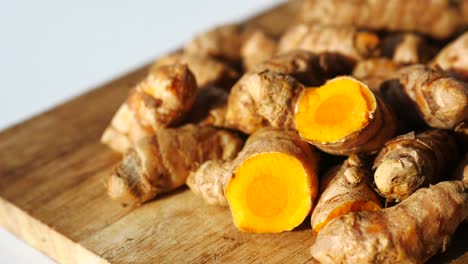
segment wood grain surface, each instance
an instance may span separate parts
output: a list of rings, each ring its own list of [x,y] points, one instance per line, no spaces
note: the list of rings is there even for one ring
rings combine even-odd
[[[138,208],[124,207],[107,197],[104,181],[121,157],[99,143],[100,135],[131,87],[144,77],[146,66],[127,75],[0,133],[0,225],[59,262],[67,263],[310,263],[309,247],[312,243],[312,234],[308,220],[293,231],[280,234],[248,234],[237,231],[233,225],[229,211],[206,205],[185,188],[179,190]],[[297,6],[297,2],[291,2],[252,19],[249,23],[260,25],[275,33],[281,32],[292,20],[292,14]],[[433,259],[431,263],[468,263],[468,226],[460,227],[448,252]]]

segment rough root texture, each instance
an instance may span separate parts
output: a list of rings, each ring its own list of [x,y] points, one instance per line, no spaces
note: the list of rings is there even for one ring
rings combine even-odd
[[[238,129],[245,133],[250,134],[263,127],[270,126],[276,128],[289,129],[293,128],[293,107],[296,99],[300,93],[305,87],[290,76],[270,71],[265,71],[257,73],[248,73],[243,76],[232,90],[228,100],[228,104],[226,116],[226,126]]]
[[[212,57],[205,55],[178,52],[166,56],[157,60],[152,66],[152,68],[157,68],[164,65],[181,64],[186,64],[193,73],[197,82],[198,87],[203,88],[211,86],[217,86],[225,89],[229,89],[239,77],[239,73],[229,65]]]
[[[191,111],[184,117],[183,123],[194,123],[200,125],[206,125],[218,127],[225,127],[225,121],[228,93],[223,89],[221,89],[211,86],[208,87],[199,89],[197,95],[195,102],[192,107]]]
[[[377,57],[379,58],[372,58],[358,62],[353,71],[352,75],[364,83],[375,93],[379,94],[381,84],[392,77],[393,73],[400,68],[398,64],[387,58]]]
[[[375,212],[357,212],[347,214],[335,219],[320,231],[311,249],[312,256],[322,264],[345,263],[423,263],[438,252],[447,248],[449,241],[459,224],[468,217],[468,183],[459,181],[443,182],[428,188],[420,189],[404,201],[395,206]]]
[[[243,44],[241,49],[241,53],[244,69],[248,71],[258,64],[259,64],[266,60],[271,58],[276,53],[277,49],[277,40],[263,31],[261,30],[256,30],[250,34]]]
[[[408,64],[425,63],[429,61],[435,54],[435,48],[431,47],[427,42],[425,38],[419,35],[412,33],[394,33],[396,34],[391,34],[383,39],[381,47],[383,56],[390,58],[397,64]]]
[[[359,211],[373,211],[381,209],[381,205],[378,196],[371,187],[371,174],[365,161],[356,155],[351,155],[344,163],[341,167],[333,168],[321,179],[320,188],[321,195],[313,211],[311,218],[311,225],[314,233],[317,233],[333,219],[350,212]]]
[[[152,68],[146,77],[131,90],[127,99],[114,116],[109,127],[105,131],[101,139],[101,141],[117,151],[123,153],[133,144],[143,137],[150,135],[159,129],[179,122],[187,113],[191,108],[195,101],[197,93],[197,86],[195,78],[186,65],[180,64],[173,64],[171,65]]]
[[[294,118],[295,127],[301,136],[310,143],[328,153],[338,155],[348,155],[360,153],[372,153],[378,151],[388,139],[394,136],[396,129],[395,121],[393,114],[381,100],[374,96],[365,84],[352,77],[343,76],[332,79],[322,86],[317,88],[308,88],[303,91],[296,103]]]
[[[389,200],[396,200],[400,201],[404,199],[421,187],[436,183],[444,179],[444,174],[449,173],[448,169],[453,167],[453,163],[458,159],[457,148],[454,138],[448,132],[441,130],[431,130],[418,134],[412,132],[395,138],[386,143],[384,147],[380,152],[374,163],[374,168],[375,172],[374,176],[375,184],[381,195]]]
[[[424,122],[431,127],[446,129],[453,129],[462,122],[468,120],[468,84],[459,81],[452,77],[446,76],[439,72],[431,69],[423,65],[411,65],[403,68],[396,72],[394,76],[389,80],[382,84],[381,91],[387,102],[389,102],[396,111],[399,117],[407,122],[407,126],[411,127],[424,125]]]
[[[457,7],[452,5],[450,0],[422,0],[418,1],[396,0],[389,1],[385,0],[353,0],[349,1],[335,0],[305,0],[301,9],[302,20],[325,25],[347,26],[350,25],[377,30],[398,31],[414,31],[430,35],[435,38],[443,39],[452,36],[462,23],[462,17]]]
[[[202,164],[195,172],[191,173],[186,182],[188,186],[196,195],[201,197],[207,204],[221,206],[228,206],[228,203],[225,197],[224,189],[227,182],[232,175],[231,166],[230,162],[219,160],[209,160]]]
[[[325,53],[332,54],[336,54],[348,59],[348,63],[353,65],[358,61],[378,54],[379,39],[376,34],[366,31],[360,31],[353,27],[344,27],[322,26],[314,24],[299,24],[290,28],[282,37],[279,44],[279,52],[284,52],[294,50],[305,50],[317,54],[321,54]]]
[[[452,42],[442,49],[436,57],[432,62],[431,65],[437,68],[437,67],[449,72],[461,80],[468,81],[468,32],[465,33]],[[465,5],[468,7],[468,4]]]
[[[185,45],[184,50],[187,53],[192,54],[196,54],[213,57],[230,63],[237,64],[241,61],[241,49],[243,44],[250,33],[250,29],[242,25],[230,24],[229,25],[225,25],[214,28],[206,32],[201,33],[193,38],[190,42]]]
[[[242,140],[232,133],[206,126],[188,125],[171,129],[167,128],[156,131],[154,136],[141,139],[137,144],[126,153],[121,164],[117,168],[114,174],[109,177],[107,186],[110,197],[119,200],[124,203],[139,204],[154,198],[158,194],[170,191],[184,184],[190,172],[196,170],[200,164],[208,160],[214,160],[218,159],[227,160],[233,159],[242,146]]]

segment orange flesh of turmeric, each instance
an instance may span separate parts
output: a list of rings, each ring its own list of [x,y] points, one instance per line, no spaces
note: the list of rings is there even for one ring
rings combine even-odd
[[[375,98],[368,88],[364,86],[361,82],[349,77],[338,77],[329,81],[321,87],[315,88],[306,88],[297,103],[294,119],[296,128],[304,139],[325,143],[331,143],[336,142],[365,127],[369,123],[372,114],[376,107],[376,102]]]
[[[367,201],[352,201],[354,202],[349,202],[342,205],[334,209],[328,216],[326,220],[316,225],[313,231],[316,234],[326,225],[333,219],[350,212],[365,211],[376,211],[381,209],[381,207],[377,204],[373,202]]]
[[[315,195],[312,185],[312,175],[303,165],[300,161],[293,157],[283,153],[276,153],[263,153],[252,156],[243,162],[236,170],[233,176],[226,186],[226,197],[231,208],[235,225],[242,231],[261,233],[276,233],[291,230],[302,223],[309,213],[312,205],[312,200]]]

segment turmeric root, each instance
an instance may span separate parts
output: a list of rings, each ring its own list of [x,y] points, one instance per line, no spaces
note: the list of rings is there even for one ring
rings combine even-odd
[[[454,173],[453,178],[453,179],[457,180],[461,180],[467,182],[468,182],[468,153],[465,153],[465,156],[458,165]]]
[[[452,129],[462,122],[468,119],[468,85],[451,77],[445,76],[438,72],[423,65],[411,65],[403,68],[397,71],[391,79],[382,84],[381,91],[387,102],[389,102],[397,112],[398,116],[409,124],[422,126],[425,123],[430,126],[435,128]]]
[[[257,132],[249,138],[244,148],[233,162],[233,174],[229,179],[226,186],[225,193],[232,212],[235,225],[242,231],[255,232],[278,232],[290,230],[302,223],[310,211],[317,192],[318,182],[316,173],[317,167],[317,156],[306,143],[302,141],[294,131],[282,131],[270,129],[266,129]]]
[[[317,233],[333,219],[350,212],[359,211],[373,211],[381,209],[381,204],[377,195],[371,187],[371,171],[366,169],[366,162],[360,156],[351,155],[344,163],[341,167],[336,167],[330,170],[326,176],[321,181],[320,186],[321,194],[317,203],[312,213],[311,220],[311,225],[314,233]]]
[[[252,29],[244,25],[230,24],[226,25],[223,25],[202,33],[194,37],[190,42],[185,45],[184,50],[186,53],[195,54],[217,58],[223,61],[226,61],[235,65],[239,64],[241,60],[241,48],[247,38],[250,34]]]
[[[398,33],[396,34],[391,34],[385,37],[382,41],[381,49],[383,56],[390,58],[397,64],[410,64],[425,63],[429,61],[435,54],[435,48],[430,46],[427,42],[422,36],[412,33]]]
[[[312,256],[322,264],[343,263],[423,263],[440,250],[444,251],[451,237],[460,223],[468,217],[468,182],[456,181],[440,182],[427,188],[420,189],[398,205],[374,212],[355,212],[347,214],[333,220],[319,232],[311,249]]]
[[[372,58],[358,62],[353,71],[352,75],[364,83],[375,93],[380,94],[380,87],[383,82],[391,78],[393,73],[400,67],[396,63],[389,59],[380,57]]]
[[[168,126],[180,121],[187,112],[191,109],[196,97],[197,86],[194,76],[185,65],[177,64],[167,66],[163,66],[151,69],[147,76],[131,90],[127,99],[114,116],[109,126],[104,132],[102,136],[101,141],[116,151],[123,153],[133,144],[143,137],[150,135],[160,128]]]
[[[452,42],[442,49],[436,57],[431,63],[431,66],[440,68],[451,73],[456,77],[467,82],[468,80],[468,32],[465,33]]]
[[[340,66],[322,64],[322,57],[315,55],[306,51],[291,51],[274,57],[262,63],[255,66],[252,71],[245,73],[232,89],[229,96],[226,114],[226,126],[239,130],[245,133],[250,134],[262,127],[270,126],[278,128],[282,128],[293,129],[292,117],[294,109],[294,104],[297,96],[302,90],[304,86],[295,79],[302,81],[308,85],[319,85],[323,83],[328,76],[333,76]]]
[[[352,27],[344,27],[322,26],[311,24],[299,24],[290,28],[282,37],[279,44],[279,52],[283,52],[300,49],[309,51],[316,54],[322,54],[324,53],[340,55],[347,59],[352,68],[357,61],[373,56],[378,55],[379,39],[377,35],[371,32],[367,31],[358,30]]]
[[[229,65],[214,58],[207,56],[196,54],[189,54],[181,52],[177,52],[158,59],[152,66],[152,68],[157,68],[164,65],[179,64],[187,64],[187,65],[195,77],[198,87],[203,88],[211,86],[217,86],[229,90],[230,88],[239,77],[240,74],[233,68]]]
[[[310,52],[303,50],[294,50],[286,52],[274,56],[263,62],[254,66],[250,72],[261,72],[269,70],[270,71],[289,75],[305,85],[310,86],[315,86],[323,84],[327,79],[350,72],[350,68],[345,65],[347,63],[343,59],[324,54],[316,55]]]
[[[400,201],[406,198],[418,189],[429,184],[434,184],[442,180],[448,168],[453,168],[453,161],[458,160],[457,147],[453,137],[449,133],[442,130],[431,130],[418,134],[412,132],[395,138],[386,143],[376,159],[374,165],[375,172],[374,177],[375,184],[380,194],[388,200],[395,200]]]
[[[241,48],[241,55],[243,63],[244,69],[248,71],[252,69],[256,65],[266,60],[271,58],[276,53],[277,49],[277,40],[272,37],[265,32],[261,30],[254,30],[246,39]]]
[[[193,191],[195,195],[200,196],[207,204],[219,206],[229,206],[225,196],[224,191],[227,182],[232,175],[231,169],[232,165],[229,161],[215,160],[209,160],[200,165],[200,167],[189,175],[186,182],[187,186]]]
[[[251,73],[245,74],[231,92],[228,102],[226,117],[226,126],[238,129],[248,134],[250,134],[263,127],[270,126],[276,128],[289,129],[293,128],[293,114],[294,104],[301,91],[304,89],[304,86],[288,75],[268,71],[264,71],[259,73]]]
[[[190,172],[195,170],[201,162],[212,159],[223,159],[228,160],[233,159],[240,150],[243,142],[239,137],[232,133],[206,126],[185,125],[179,128],[165,128],[157,130],[154,136],[142,138],[126,153],[121,163],[109,178],[107,184],[108,193],[111,198],[119,200],[124,203],[135,204],[140,204],[152,199],[159,194],[171,191],[185,184],[186,179]]]
[[[310,211],[318,190],[317,167],[317,154],[292,131],[278,130],[267,128],[258,131],[249,137],[243,149],[233,161],[224,163],[214,162],[207,162],[188,178],[188,184],[195,193],[201,195],[208,203],[221,205],[225,204],[226,198],[231,210],[235,224],[241,231],[263,233],[274,233],[290,230],[302,223]]]
[[[390,1],[384,0],[354,0],[350,1],[332,0],[305,0],[301,10],[301,14],[302,20],[325,25],[347,26],[350,25],[376,30],[399,31],[414,31],[429,35],[435,38],[442,39],[448,38],[454,34],[462,23],[462,17],[458,8],[450,3],[450,0],[440,0],[436,1],[428,0],[417,1],[395,0]]]
[[[304,89],[297,101],[295,108],[294,121],[296,129],[303,138],[320,149],[330,154],[345,155],[360,153],[373,153],[379,150],[387,140],[393,137],[396,131],[396,126],[393,114],[383,101],[376,97],[365,84],[351,77],[338,77],[330,80],[321,87]]]

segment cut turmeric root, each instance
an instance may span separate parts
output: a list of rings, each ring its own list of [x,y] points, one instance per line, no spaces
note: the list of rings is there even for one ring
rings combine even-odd
[[[318,190],[317,165],[318,157],[308,144],[302,141],[296,132],[266,128],[258,131],[249,137],[243,149],[233,161],[229,162],[209,161],[201,165],[199,169],[190,175],[187,181],[189,187],[209,204],[224,206],[229,203],[234,222],[238,229],[246,232],[267,233],[275,233],[290,230],[302,223],[310,211]]]
[[[338,217],[332,221],[319,232],[311,249],[312,256],[322,264],[345,263],[423,263],[441,250],[445,250],[450,239],[459,225],[468,218],[468,182],[456,181],[446,181],[417,191],[398,205],[385,209],[372,212],[354,212]]]
[[[375,152],[389,139],[393,136],[396,130],[396,125],[392,113],[382,101],[375,97],[365,84],[351,77],[337,77],[329,81],[321,87],[304,89],[296,104],[294,119],[295,127],[303,138],[324,151],[332,154],[345,155],[366,152]]]
[[[245,73],[237,83],[233,87],[229,96],[226,113],[226,126],[239,130],[247,134],[251,134],[260,128],[269,126],[277,128],[294,129],[293,123],[294,105],[298,96],[305,87],[299,81],[303,82],[308,85],[319,85],[323,83],[327,77],[334,76],[335,71],[339,71],[340,66],[323,65],[322,57],[306,51],[292,51],[274,57],[254,67],[252,71]]]
[[[317,233],[333,219],[350,212],[361,211],[373,211],[381,209],[381,204],[377,194],[371,187],[371,173],[366,167],[366,163],[363,158],[353,155],[346,160],[342,166],[331,169],[327,175],[322,179],[320,184],[321,194],[316,206],[313,211],[311,218],[311,225],[314,233]]]
[[[231,209],[235,225],[242,231],[262,233],[275,233],[290,230],[302,223],[311,210],[313,202],[317,194],[318,183],[316,174],[317,166],[317,156],[305,142],[301,141],[297,134],[292,131],[282,131],[269,129],[259,131],[250,137],[244,148],[233,162],[233,173],[226,185],[225,194]]]
[[[166,128],[157,130],[154,136],[143,138],[127,151],[122,162],[117,168],[114,174],[109,177],[107,184],[108,193],[111,198],[117,199],[126,204],[140,204],[152,199],[159,194],[167,192],[184,185],[189,173],[197,169],[198,165],[207,160],[215,159],[232,160],[242,147],[242,140],[234,134],[227,131],[205,126],[186,125],[178,128]]]

